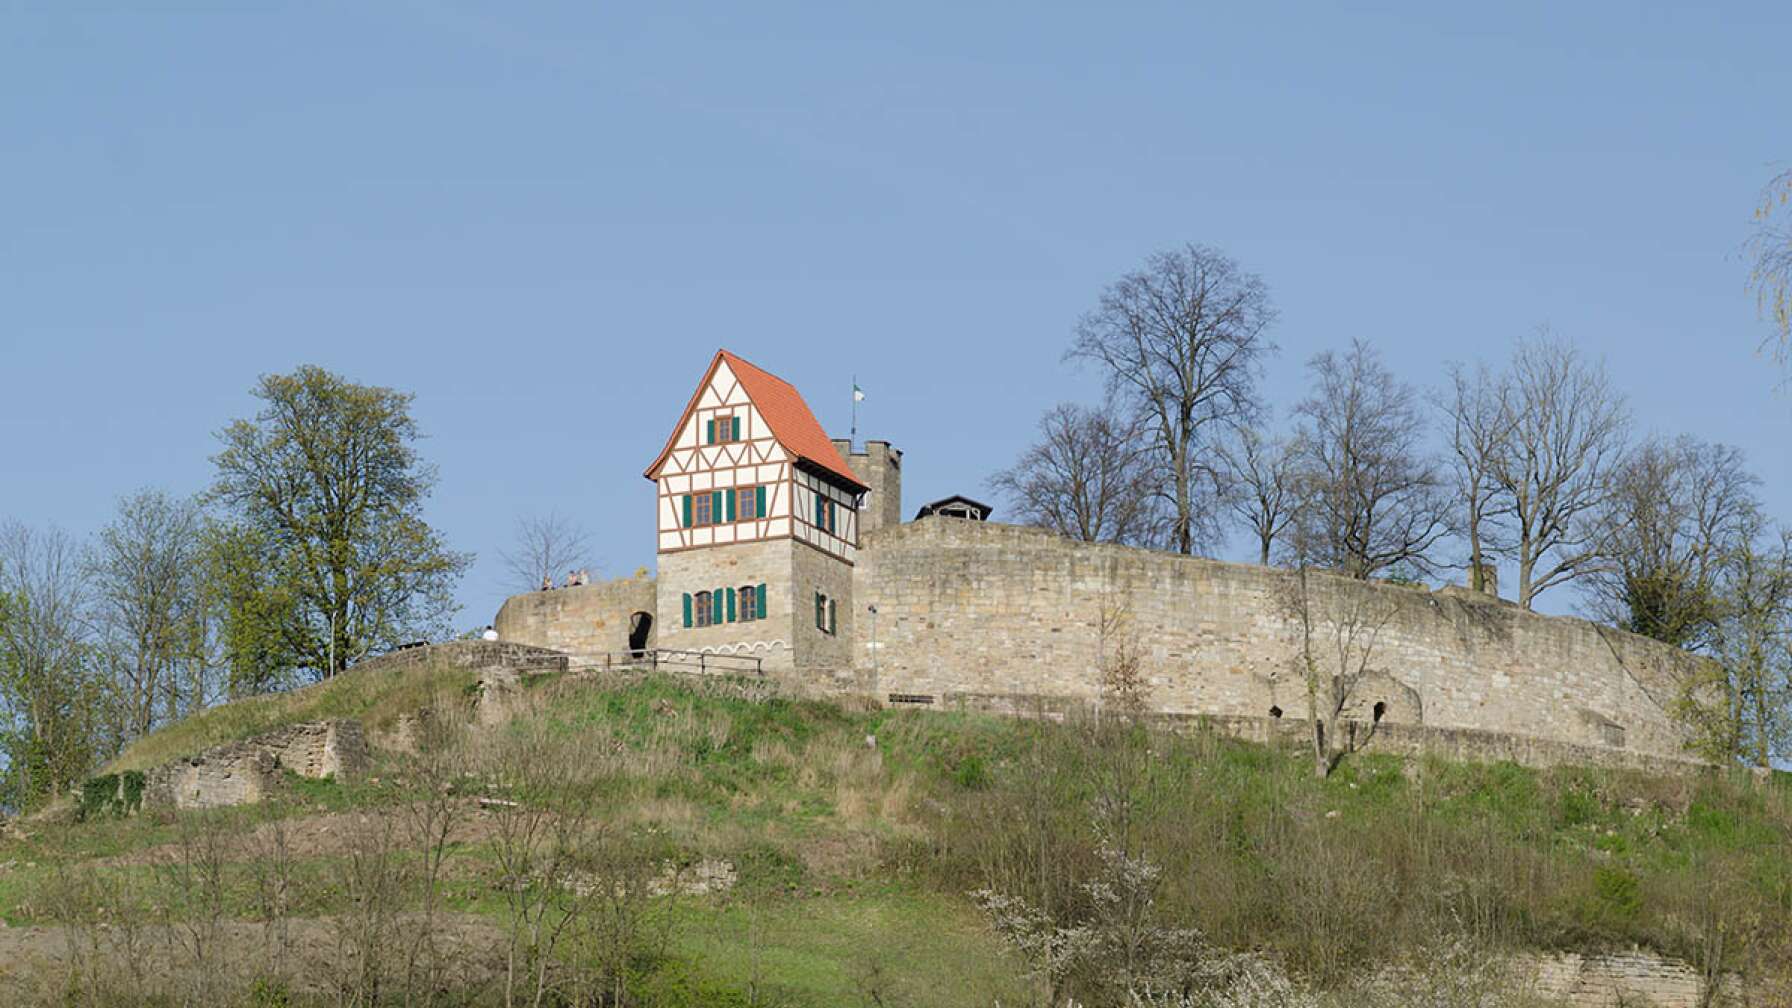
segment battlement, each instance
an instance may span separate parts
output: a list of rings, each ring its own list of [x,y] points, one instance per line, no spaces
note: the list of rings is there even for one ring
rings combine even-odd
[[[833,438],[833,443],[857,478],[869,488],[860,515],[860,535],[902,523],[901,488],[901,468],[902,452],[887,441],[873,440],[865,442],[862,450],[854,451],[851,439]]]

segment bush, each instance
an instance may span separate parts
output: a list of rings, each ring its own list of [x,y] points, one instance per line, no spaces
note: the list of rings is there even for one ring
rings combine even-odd
[[[104,774],[87,779],[82,785],[77,807],[77,816],[81,821],[109,816],[120,817],[140,811],[146,779],[141,771],[126,771],[119,774]]]

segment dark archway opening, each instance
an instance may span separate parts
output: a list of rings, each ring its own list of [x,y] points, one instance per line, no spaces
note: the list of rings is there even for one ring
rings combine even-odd
[[[652,626],[653,618],[649,613],[638,611],[631,615],[628,642],[629,651],[632,657],[644,657]]]
[[[1383,718],[1387,711],[1387,703],[1384,701],[1377,701],[1372,708],[1372,715],[1373,723],[1379,723]]]

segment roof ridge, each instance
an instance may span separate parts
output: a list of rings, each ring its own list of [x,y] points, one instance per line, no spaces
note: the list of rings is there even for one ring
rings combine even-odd
[[[859,490],[869,489],[852,470],[795,386],[788,381],[724,348],[718,348],[665,446],[644,474],[651,479],[673,449],[680,431],[720,364],[726,363],[770,429],[775,440],[798,460],[809,462]]]

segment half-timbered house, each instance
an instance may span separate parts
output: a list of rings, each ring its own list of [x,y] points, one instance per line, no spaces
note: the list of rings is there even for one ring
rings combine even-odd
[[[717,352],[661,452],[644,474],[655,482],[659,564],[658,639],[660,648],[757,656],[769,667],[850,666],[852,568],[858,543],[861,507],[870,488],[851,468],[794,386],[725,350]]]

